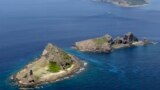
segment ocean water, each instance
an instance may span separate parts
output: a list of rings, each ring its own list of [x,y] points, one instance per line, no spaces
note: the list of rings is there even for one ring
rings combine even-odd
[[[101,54],[85,53],[79,52],[70,48],[75,42],[81,40],[95,37],[107,34],[108,33],[114,36],[125,34],[127,32],[132,32],[136,34],[139,38],[147,38],[156,41],[160,41],[160,0],[150,0],[150,4],[143,7],[137,8],[124,8],[105,3],[96,2],[91,0],[0,0],[0,90],[18,90],[18,87],[14,86],[10,81],[9,77],[15,73],[19,70],[24,66],[40,55],[46,44],[49,42],[53,43],[62,48],[68,52],[75,55],[88,63],[86,68],[83,72],[79,73],[68,79],[54,83],[49,84],[41,86],[38,90],[160,90],[160,44],[150,45],[142,47],[136,47],[117,50],[109,54]]]

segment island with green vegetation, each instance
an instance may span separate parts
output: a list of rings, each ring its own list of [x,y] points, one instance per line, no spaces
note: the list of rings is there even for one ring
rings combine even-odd
[[[73,55],[70,54],[66,52],[54,45],[50,43],[49,43],[44,50],[41,56],[31,63],[26,66],[21,70],[11,77],[16,83],[19,87],[23,88],[34,87],[38,85],[40,85],[47,82],[54,82],[58,80],[60,80],[73,74],[74,74],[80,70],[85,66],[83,61],[82,61],[78,58]]]
[[[113,39],[111,35],[106,34],[106,35],[101,37],[90,39],[77,42],[74,44],[73,48],[79,50],[79,51],[88,52],[93,52],[108,53],[114,50],[127,47],[138,46],[143,46],[151,43],[150,41],[146,39],[142,40],[140,40],[132,33],[130,32],[128,33],[123,36],[117,36],[117,37]]]
[[[103,2],[108,2],[119,6],[126,7],[137,7],[142,6],[148,4],[148,0],[100,0]]]

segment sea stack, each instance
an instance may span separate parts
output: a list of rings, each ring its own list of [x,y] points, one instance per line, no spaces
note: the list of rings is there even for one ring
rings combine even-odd
[[[63,79],[65,77],[67,77],[75,73],[80,70],[80,69],[84,67],[84,63],[81,61],[76,57],[70,54],[69,54],[56,46],[50,43],[49,43],[44,50],[41,56],[36,60],[26,66],[21,70],[14,75],[12,77],[15,82],[19,85],[17,86],[24,87],[34,87],[41,84],[48,82],[55,82],[56,80]]]
[[[108,34],[107,34],[104,36],[96,38],[86,40],[80,41],[75,43],[74,48],[80,51],[87,52],[98,52],[102,53],[111,52],[113,50],[122,48],[127,47],[136,46],[140,46],[140,45],[142,46],[150,43],[149,41],[145,39],[143,40],[139,40],[133,33],[129,32],[128,33],[122,36],[117,36],[116,38],[112,38],[112,36]]]

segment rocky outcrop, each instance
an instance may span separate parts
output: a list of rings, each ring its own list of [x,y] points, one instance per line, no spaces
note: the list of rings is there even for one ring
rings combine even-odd
[[[124,7],[135,7],[142,6],[146,4],[148,4],[148,0],[101,0],[99,1],[105,2],[109,2],[116,5]]]
[[[59,79],[61,79],[69,75],[73,74],[78,71],[84,66],[82,61],[81,61],[76,57],[72,55],[67,53],[61,49],[52,44],[48,44],[44,50],[42,54],[38,59],[24,67],[24,68],[14,75],[13,74],[12,79],[19,85],[17,86],[24,87],[34,87],[43,83],[48,82],[53,82]]]
[[[107,34],[107,35],[100,37],[92,39],[82,41],[78,42],[75,43],[74,48],[81,51],[88,52],[111,52],[112,50],[121,48],[134,46],[143,45],[149,44],[149,41],[147,40],[140,40],[132,33],[130,32],[128,33],[123,36],[119,37],[119,36],[113,39],[110,35]]]
[[[50,62],[54,62],[62,68],[60,69],[66,69],[67,67],[67,65],[71,65],[73,62],[72,58],[70,57],[73,57],[62,50],[58,48],[57,47],[52,45],[53,44],[48,44],[42,54],[42,57],[45,57],[47,61],[48,60]]]
[[[107,34],[108,35],[106,35],[102,37],[98,37],[98,38],[86,40],[78,42],[75,43],[75,48],[81,51],[90,52],[110,52],[111,50],[111,45],[112,41],[113,41],[111,36]]]

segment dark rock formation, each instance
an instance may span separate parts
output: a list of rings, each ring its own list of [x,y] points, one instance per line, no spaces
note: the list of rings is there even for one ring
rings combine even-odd
[[[137,42],[138,40],[138,38],[133,35],[134,34],[130,32],[128,33],[124,36],[124,40],[128,43]]]
[[[113,42],[115,44],[123,44],[125,41],[123,37],[116,37]]]

